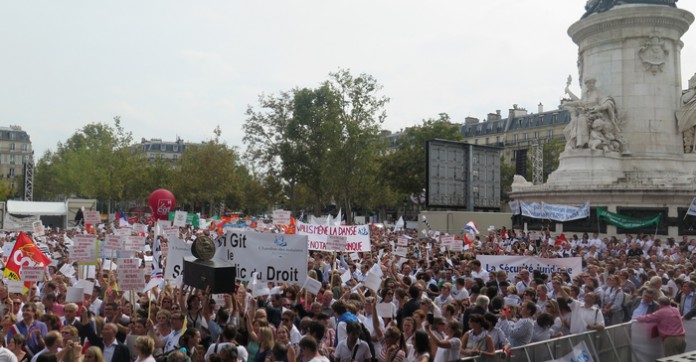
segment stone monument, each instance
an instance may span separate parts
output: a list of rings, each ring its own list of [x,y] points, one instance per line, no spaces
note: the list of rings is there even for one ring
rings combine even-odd
[[[683,44],[680,39],[694,21],[694,15],[676,7],[676,0],[588,0],[583,17],[569,28],[568,33],[578,47],[578,80],[582,93],[578,96],[571,91],[572,77],[567,79],[565,92],[569,97],[560,105],[571,112],[571,121],[564,131],[566,144],[559,161],[559,166],[543,185],[531,185],[518,177],[513,183],[511,197],[521,201],[573,204],[589,201],[593,207],[606,207],[613,212],[622,207],[668,209],[669,218],[677,218],[677,207],[687,207],[696,193],[696,75],[691,79],[688,90],[682,92],[680,55]],[[677,235],[676,225],[669,225],[669,235]]]

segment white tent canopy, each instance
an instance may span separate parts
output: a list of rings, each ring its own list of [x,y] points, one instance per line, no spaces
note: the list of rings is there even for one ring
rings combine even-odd
[[[67,205],[63,202],[43,202],[23,201],[7,200],[7,213],[17,215],[29,215],[52,216],[63,216],[67,215]]]

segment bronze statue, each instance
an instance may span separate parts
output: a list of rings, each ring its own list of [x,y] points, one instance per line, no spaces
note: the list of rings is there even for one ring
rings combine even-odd
[[[676,7],[676,2],[679,0],[588,0],[585,6],[586,13],[581,17],[584,18],[595,13],[599,13],[607,11],[617,5],[632,4],[640,4],[661,5],[673,7]]]

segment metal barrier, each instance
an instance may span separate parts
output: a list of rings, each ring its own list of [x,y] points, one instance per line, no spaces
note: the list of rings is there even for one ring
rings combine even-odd
[[[474,362],[498,362],[502,361],[509,362],[530,362],[547,361],[562,357],[571,352],[574,346],[581,342],[585,341],[595,361],[632,361],[631,322],[606,327],[603,331],[593,331],[570,335],[539,342],[529,344],[511,349],[507,355],[499,350],[497,357],[488,357],[480,356],[463,358],[459,361]]]

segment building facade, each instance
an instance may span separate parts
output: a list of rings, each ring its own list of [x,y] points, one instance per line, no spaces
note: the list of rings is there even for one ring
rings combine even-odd
[[[8,127],[0,127],[0,178],[12,180],[13,183],[24,175],[24,167],[25,163],[29,162],[33,163],[33,151],[31,141],[28,133],[19,126],[12,126]],[[12,187],[15,189],[23,187],[17,184]]]
[[[157,138],[153,138],[149,140],[142,138],[140,144],[133,146],[134,152],[142,152],[148,160],[153,161],[160,159],[175,162],[180,159],[185,149],[191,145],[186,143],[181,139],[179,137],[175,142],[167,141]]]

